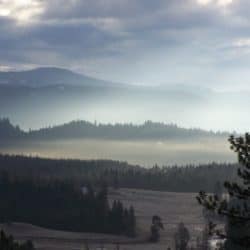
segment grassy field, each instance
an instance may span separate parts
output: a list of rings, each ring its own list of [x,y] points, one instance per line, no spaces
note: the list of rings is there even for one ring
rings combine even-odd
[[[179,222],[183,221],[190,231],[193,241],[199,236],[204,223],[202,215],[202,210],[195,200],[195,194],[187,193],[173,193],[141,190],[129,189],[122,189],[118,190],[110,190],[110,202],[115,199],[120,199],[127,205],[133,205],[137,216],[138,234],[137,238],[131,239],[124,237],[100,234],[64,232],[46,229],[31,225],[20,223],[5,224],[0,226],[8,233],[13,234],[16,239],[21,240],[32,239],[38,250],[71,250],[84,249],[85,242],[88,241],[90,249],[100,249],[104,246],[105,249],[116,249],[116,243],[120,243],[120,250],[154,250],[167,249],[168,246],[173,247],[173,235]],[[161,234],[161,241],[156,244],[148,243],[150,224],[151,226],[151,219],[153,215],[159,215],[163,220],[165,229]]]

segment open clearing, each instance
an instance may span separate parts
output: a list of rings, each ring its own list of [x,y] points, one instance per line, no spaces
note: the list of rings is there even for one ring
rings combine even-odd
[[[88,241],[90,249],[97,249],[104,245],[106,249],[116,249],[116,243],[120,243],[120,250],[155,250],[166,249],[168,246],[173,247],[173,235],[179,222],[183,221],[190,231],[193,241],[200,233],[204,223],[202,215],[202,209],[197,203],[195,199],[196,194],[186,193],[173,193],[143,190],[129,189],[110,190],[110,202],[115,199],[119,199],[123,201],[126,206],[133,205],[136,213],[138,229],[138,237],[135,239],[110,235],[86,233],[65,232],[46,229],[26,224],[20,223],[5,224],[1,226],[6,232],[12,234],[16,239],[21,240],[31,239],[35,244],[38,250],[53,250],[51,249],[71,250],[84,249],[85,242]],[[152,215],[159,215],[163,220],[165,229],[161,234],[161,241],[156,244],[151,244],[147,242],[151,221]]]

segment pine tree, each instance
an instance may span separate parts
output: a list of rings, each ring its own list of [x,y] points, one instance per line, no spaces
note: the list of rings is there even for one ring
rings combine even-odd
[[[226,239],[225,249],[243,250],[250,249],[250,232],[249,228],[250,222],[250,156],[250,135],[247,134],[243,137],[237,137],[231,136],[229,140],[232,150],[237,153],[240,165],[238,169],[238,177],[239,177],[237,182],[225,182],[224,186],[228,193],[230,198],[228,199],[224,198],[220,198],[216,195],[209,195],[202,190],[197,198],[198,202],[206,208],[226,217],[227,219],[226,232],[224,233],[216,229],[216,225],[210,222],[210,234],[215,233],[222,238]]]
[[[161,218],[157,215],[154,215],[152,218],[151,232],[150,241],[153,242],[158,242],[160,238],[160,230],[163,230],[164,228]]]
[[[130,237],[135,237],[136,235],[136,220],[134,212],[134,210],[133,206],[130,206],[128,213],[128,234],[126,234]]]

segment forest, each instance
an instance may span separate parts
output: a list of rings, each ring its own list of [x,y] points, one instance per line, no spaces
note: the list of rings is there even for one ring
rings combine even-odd
[[[72,231],[106,233],[122,235],[133,237],[136,235],[136,221],[133,207],[126,208],[119,200],[114,200],[113,204],[109,205],[107,189],[103,184],[103,186],[95,187],[88,183],[84,186],[78,186],[68,182],[53,181],[41,182],[29,180],[18,180],[9,176],[7,172],[0,173],[0,194],[1,198],[0,207],[0,223],[23,222],[33,224],[53,229]]]
[[[36,157],[5,155],[0,154],[0,171],[7,171],[9,175],[21,180],[25,179],[32,180],[50,180],[69,181],[80,184],[85,183],[91,183],[95,185],[102,185],[104,182],[108,187],[119,188],[132,188],[164,191],[177,192],[198,192],[201,190],[206,190],[212,193],[219,182],[222,187],[225,180],[231,181],[237,178],[237,171],[238,164],[231,164],[227,163],[221,164],[215,163],[199,165],[175,166],[166,166],[160,167],[156,165],[150,168],[144,168],[137,165],[133,165],[123,162],[108,160],[63,160],[49,159]]]

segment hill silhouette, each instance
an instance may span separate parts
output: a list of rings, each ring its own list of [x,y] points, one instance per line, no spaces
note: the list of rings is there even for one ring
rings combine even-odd
[[[74,121],[60,125],[30,131],[26,132],[22,130],[17,126],[12,125],[9,119],[3,118],[5,119],[0,119],[0,139],[19,139],[23,138],[32,139],[42,139],[46,140],[83,138],[92,139],[101,139],[124,140],[156,140],[173,139],[173,140],[180,139],[190,139],[208,137],[228,137],[229,134],[225,132],[215,132],[198,129],[188,129],[179,127],[174,124],[167,124],[148,121],[140,125],[130,124],[111,124],[93,123],[86,121]]]
[[[23,71],[16,71],[0,72],[0,85],[14,85],[29,86],[38,87],[52,85],[80,85],[78,86],[93,85],[100,86],[111,85],[111,83],[109,82],[97,79],[80,74],[67,69],[58,68],[54,67],[42,67],[40,68],[36,68],[31,70]]]

